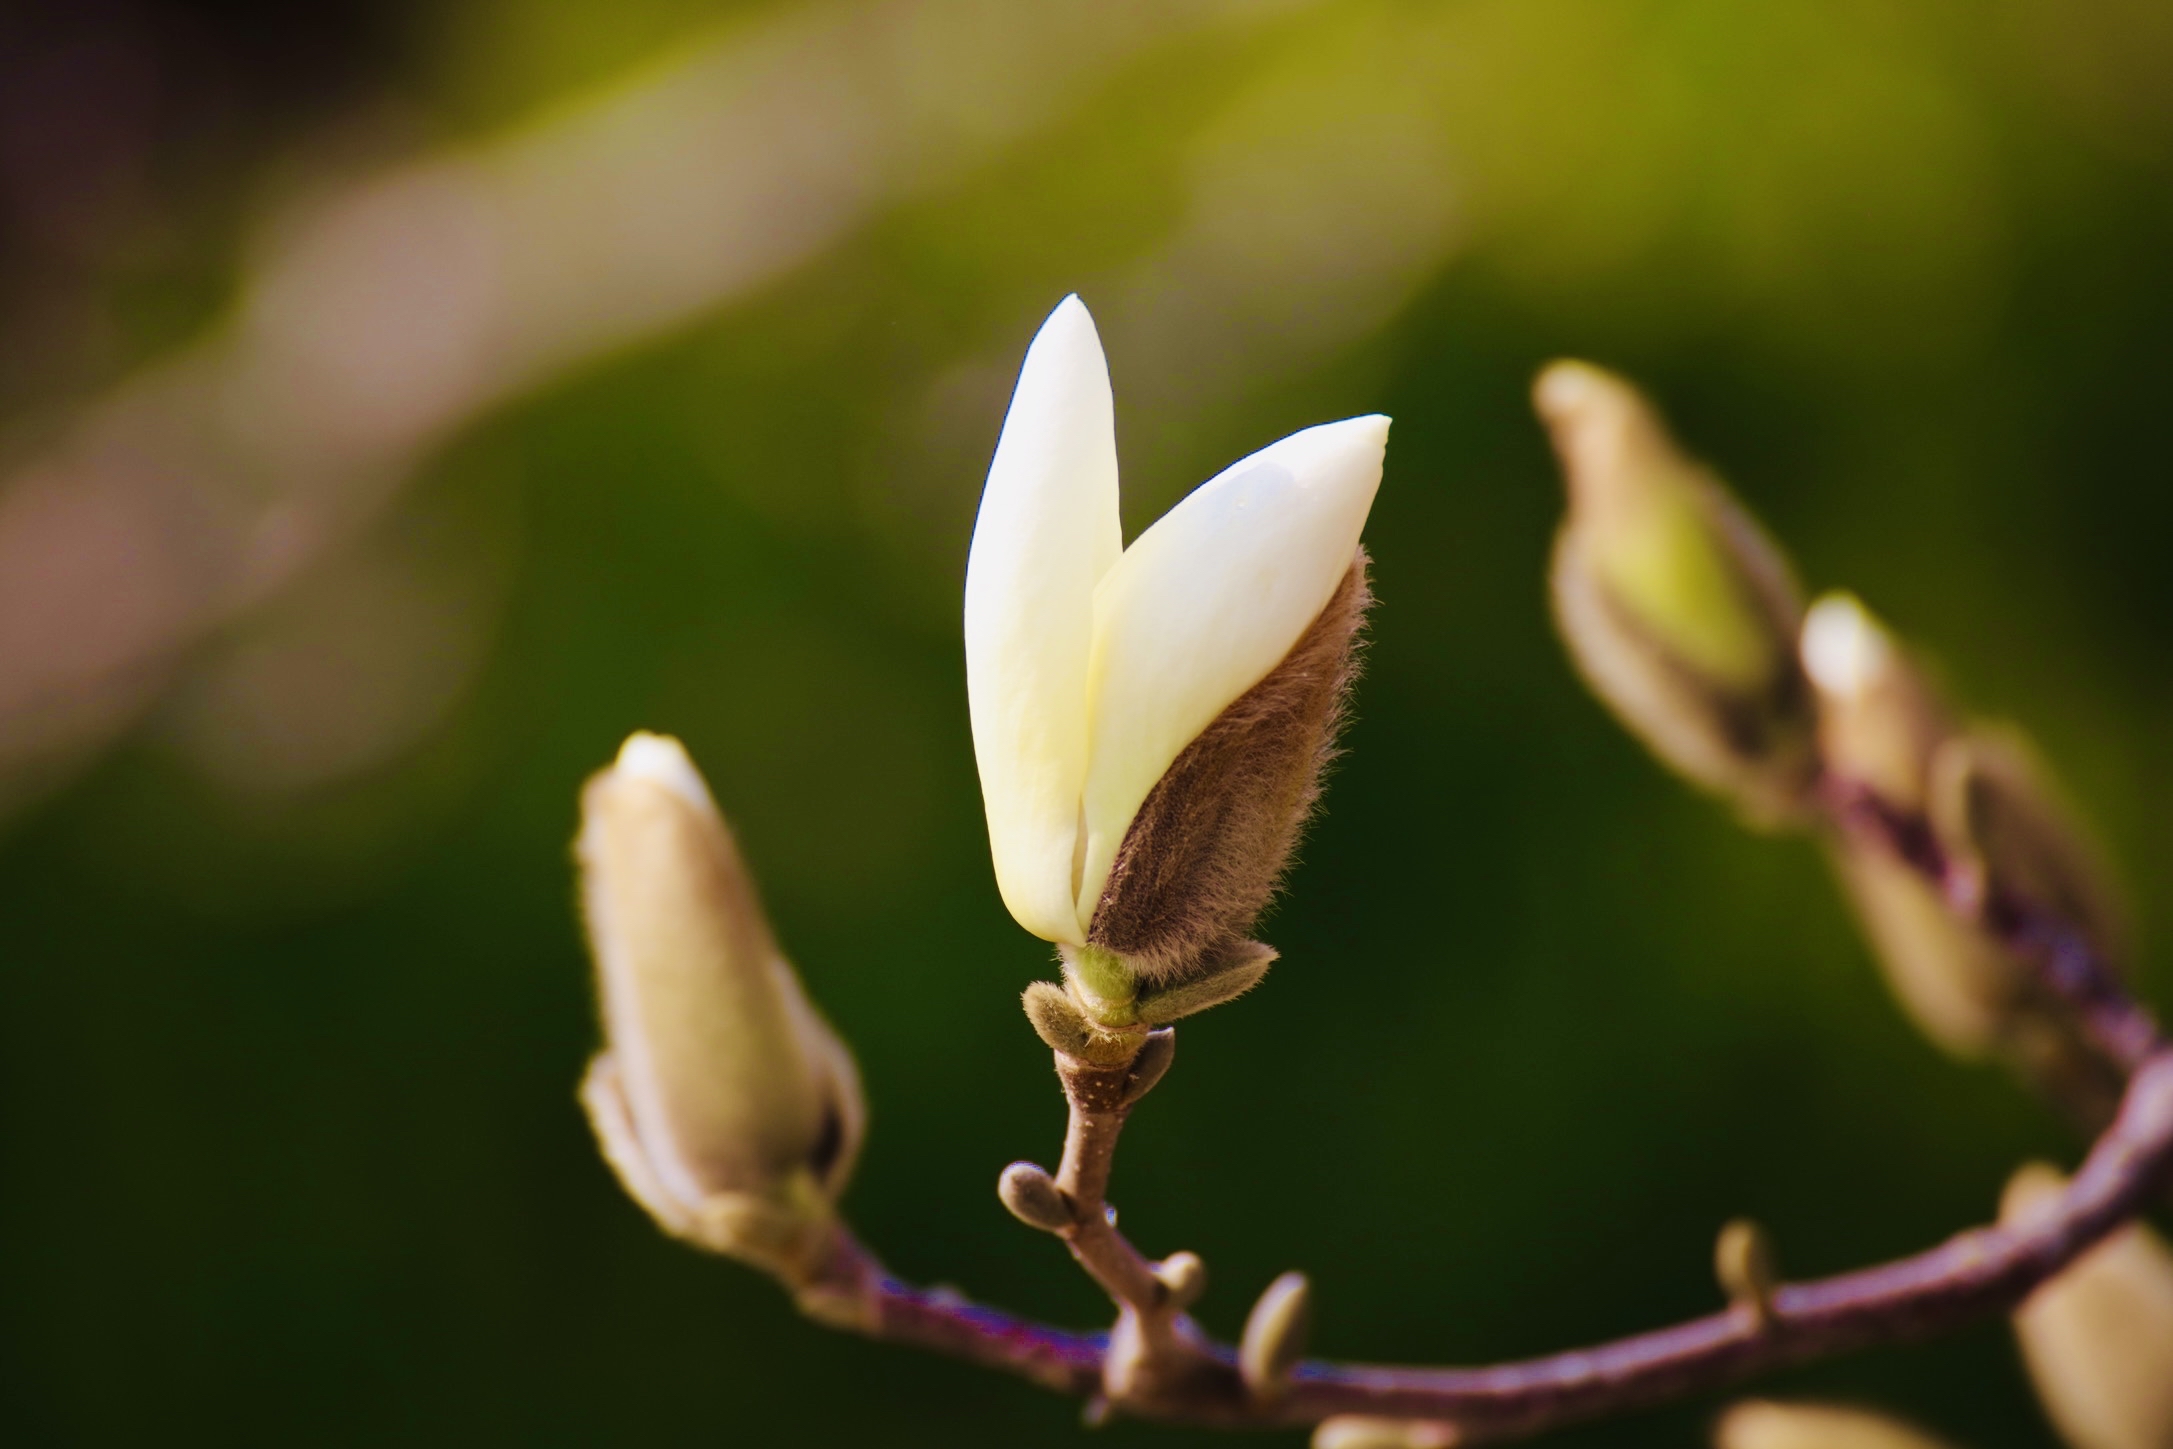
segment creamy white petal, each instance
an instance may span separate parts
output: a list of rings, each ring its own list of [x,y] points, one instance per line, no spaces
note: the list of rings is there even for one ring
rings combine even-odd
[[[1095,585],[1117,560],[1122,548],[1112,402],[1106,364],[1090,315],[1076,296],[1065,299],[1046,321],[1027,354],[984,489],[966,573],[965,626],[970,715],[997,880],[1005,904],[1024,928],[1051,941],[1081,941],[1074,901],[1081,800],[1088,769],[1088,670],[1093,631]]]
[[[1381,475],[1389,418],[1373,415],[1304,429],[1235,464],[1190,494],[1131,545],[1097,588],[1091,669],[1091,759],[1085,795],[1086,851],[1077,902],[1082,931],[1089,922],[1124,834],[1149,792],[1186,746],[1226,707],[1274,669],[1321,611],[1350,566]]]

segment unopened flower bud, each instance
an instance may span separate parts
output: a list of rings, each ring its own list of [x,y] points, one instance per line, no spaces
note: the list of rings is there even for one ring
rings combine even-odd
[[[672,1234],[792,1277],[821,1245],[831,1206],[851,1172],[865,1111],[852,1057],[810,1002],[776,944],[731,834],[683,747],[668,737],[637,733],[583,791],[579,858],[585,916],[597,973],[605,1045],[584,1082],[583,1099],[607,1157],[631,1195]]]
[[[1962,723],[1922,664],[1855,597],[1837,592],[1820,599],[1806,615],[1801,652],[1818,701],[1821,752],[1830,775],[1870,791],[1890,807],[1924,815],[1948,857],[1974,874],[1980,903],[1996,887],[2077,927],[2111,962],[2121,960],[2125,930],[2105,868],[2058,791],[2018,732]],[[1999,1054],[2088,1124],[2104,1117],[2117,1097],[2118,1081],[2088,1047],[2062,1004],[2045,993],[2030,965],[1969,919],[1913,866],[1886,851],[1842,841],[1833,846],[1834,865],[1897,997],[1929,1037],[1959,1057]]]
[[[2033,1293],[2012,1316],[2039,1400],[2072,1449],[2166,1449],[2173,1444],[2173,1254],[2159,1236],[2139,1221],[2114,1231]],[[2001,1221],[2022,1225],[2049,1209],[2067,1183],[2058,1170],[2032,1163],[2016,1173],[2002,1198]]]
[[[1128,1002],[1137,986],[1182,980],[1231,959],[1275,886],[1314,799],[1352,673],[1355,638],[1369,599],[1359,537],[1380,479],[1388,419],[1368,416],[1301,430],[1221,472],[1124,548],[1119,527],[1113,410],[1106,364],[1087,309],[1072,297],[1054,311],[1029,350],[985,487],[968,564],[965,610],[969,705],[998,883],[1008,908],[1026,929],[1068,948],[1094,950],[1114,964],[1109,1001]]]
[[[1565,474],[1570,506],[1553,550],[1552,591],[1557,624],[1589,686],[1661,760],[1695,783],[1731,799],[1752,823],[1771,824],[1797,815],[1815,774],[1810,708],[1794,647],[1803,605],[1786,559],[1708,470],[1682,455],[1651,406],[1625,380],[1587,364],[1561,361],[1541,372],[1533,394]]]
[[[1721,1416],[1714,1429],[1714,1449],[1945,1449],[1943,1442],[1899,1420],[1867,1410],[1837,1405],[1749,1400],[1734,1405]]]

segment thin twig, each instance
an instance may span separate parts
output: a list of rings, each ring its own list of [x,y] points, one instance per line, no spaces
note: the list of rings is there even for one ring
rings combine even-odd
[[[1058,1070],[1069,1108],[1066,1138],[1056,1182],[1072,1207],[1076,1224],[1061,1234],[1074,1257],[1119,1306],[1150,1317],[1160,1317],[1166,1296],[1150,1262],[1116,1229],[1106,1195],[1117,1141],[1130,1109],[1125,1097],[1130,1065],[1098,1067],[1059,1056]]]
[[[2014,1306],[2140,1209],[2173,1175],[2173,1050],[2082,932],[2019,897],[1964,878],[1923,820],[1849,781],[1826,780],[1818,795],[1832,826],[1860,844],[1889,852],[1924,875],[1956,914],[2030,962],[2048,988],[2073,1008],[2094,1043],[2130,1077],[2120,1110],[2052,1210],[2024,1225],[1971,1229],[1914,1256],[1832,1278],[1777,1286],[1761,1312],[1743,1304],[1696,1320],[1580,1350],[1481,1368],[1415,1368],[1308,1361],[1297,1366],[1286,1392],[1267,1399],[1247,1394],[1230,1347],[1213,1343],[1170,1304],[1151,1263],[1119,1233],[1105,1201],[1115,1145],[1126,1115],[1125,1072],[1059,1059],[1071,1115],[1058,1183],[1075,1207],[1077,1224],[1063,1233],[1074,1255],[1120,1307],[1119,1327],[1110,1336],[1060,1331],[893,1278],[844,1230],[818,1281],[802,1289],[802,1304],[823,1320],[995,1367],[1138,1417],[1242,1427],[1289,1426],[1350,1414],[1438,1422],[1463,1442],[1510,1438],[1729,1386],[1774,1368],[1932,1334]]]

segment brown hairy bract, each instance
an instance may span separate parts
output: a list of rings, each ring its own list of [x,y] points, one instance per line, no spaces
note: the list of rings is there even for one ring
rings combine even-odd
[[[1119,849],[1089,929],[1089,943],[1124,955],[1145,981],[1165,984],[1213,964],[1240,944],[1278,885],[1305,824],[1319,797],[1323,770],[1337,754],[1336,738],[1346,718],[1347,697],[1359,670],[1359,635],[1371,602],[1367,557],[1362,547],[1330,600],[1278,666],[1230,705],[1183,751],[1147,797]]]

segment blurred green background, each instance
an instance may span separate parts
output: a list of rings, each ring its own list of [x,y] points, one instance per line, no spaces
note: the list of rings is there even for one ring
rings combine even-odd
[[[997,1377],[810,1327],[764,1279],[661,1238],[602,1169],[572,1095],[595,1032],[568,871],[576,787],[637,726],[681,734],[739,829],[788,948],[864,1067],[873,1134],[847,1210],[896,1270],[1070,1324],[1105,1316],[1063,1254],[998,1207],[1000,1166],[1056,1153],[1062,1104],[1015,996],[1048,962],[994,893],[967,731],[957,613],[969,523],[1012,373],[1047,308],[1080,291],[1109,345],[1131,532],[1229,460],[1301,425],[1378,408],[1397,419],[1369,539],[1382,604],[1349,752],[1267,937],[1284,953],[1267,989],[1183,1028],[1179,1065],[1128,1133],[1114,1195],[1144,1249],[1199,1251],[1214,1275],[1201,1317],[1226,1334],[1275,1272],[1314,1276],[1321,1353],[1467,1363],[1555,1349],[1710,1309],[1712,1232],[1740,1213],[1770,1224],[1793,1274],[1843,1271],[1985,1218],[2016,1161],[2078,1146],[1998,1070],[1946,1062],[1898,1016],[1809,844],[1753,838],[1659,772],[1580,689],[1548,624],[1541,578],[1560,491],[1525,392],[1543,360],[1581,354],[1640,378],[1824,587],[1845,584],[1933,652],[1964,696],[2035,731],[2126,867],[2162,1003],[2173,807],[2173,467],[2173,13],[2156,1],[1519,0],[1302,4],[488,0],[312,7],[104,0],[10,9],[0,24],[0,796],[0,1430],[11,1443],[1064,1444],[1079,1407]],[[1764,1387],[1878,1403],[1981,1449],[2051,1443],[2000,1325],[1934,1345],[1843,1360]],[[1561,1443],[1698,1444],[1715,1401],[1563,1434]],[[1113,1444],[1206,1444],[1207,1434],[1119,1423]]]

